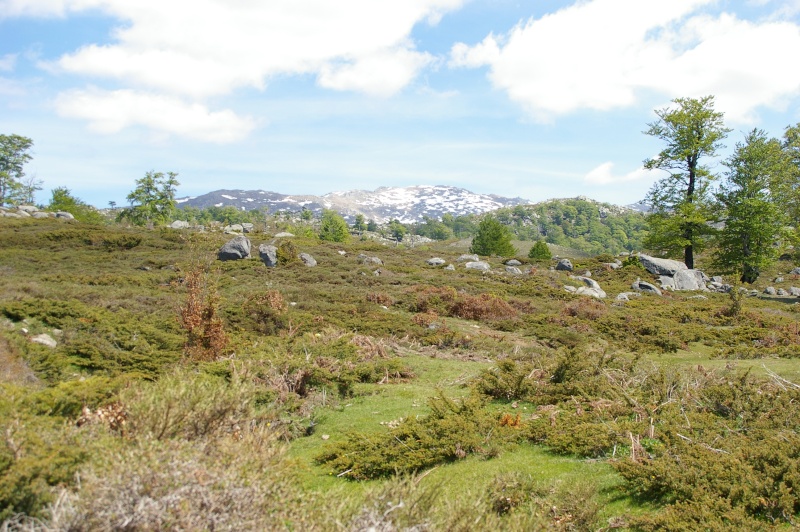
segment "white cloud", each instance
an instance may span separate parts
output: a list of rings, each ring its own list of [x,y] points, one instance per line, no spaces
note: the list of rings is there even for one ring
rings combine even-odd
[[[584,176],[584,181],[588,183],[600,185],[615,184],[642,180],[652,178],[653,172],[642,167],[623,175],[614,175],[613,170],[614,163],[610,162],[605,162],[593,169]]]
[[[238,116],[230,110],[212,111],[200,104],[188,104],[177,98],[128,90],[105,91],[97,89],[71,91],[60,94],[56,101],[56,110],[60,116],[87,120],[90,124],[90,128],[101,133],[115,133],[131,125],[145,126],[159,132],[178,135],[206,142],[227,143],[242,139],[256,126],[252,118]]]
[[[6,54],[0,57],[0,71],[12,71],[16,64],[17,54]]]
[[[604,110],[632,106],[643,91],[660,93],[670,97],[716,94],[718,106],[733,121],[746,122],[754,120],[756,109],[761,106],[781,107],[784,99],[800,93],[800,70],[786,67],[785,54],[776,51],[800,50],[800,26],[784,21],[749,22],[724,13],[713,16],[699,12],[716,3],[712,0],[674,0],[670,2],[643,2],[639,0],[590,0],[517,26],[506,35],[490,35],[473,47],[460,42],[451,49],[451,66],[471,67],[488,66],[491,83],[521,105],[536,119],[543,121],[582,109]]]

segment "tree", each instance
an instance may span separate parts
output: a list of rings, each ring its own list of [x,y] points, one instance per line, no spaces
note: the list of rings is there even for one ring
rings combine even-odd
[[[779,248],[774,245],[783,229],[786,218],[785,210],[775,202],[770,189],[771,184],[785,182],[784,176],[790,169],[790,162],[778,139],[768,139],[764,131],[755,129],[746,136],[744,143],[737,143],[734,153],[723,163],[727,167],[726,178],[717,197],[723,211],[721,219],[725,222],[715,240],[714,266],[723,273],[738,273],[742,282],[751,284],[756,281],[761,270],[777,260]]]
[[[398,242],[402,241],[407,231],[406,227],[402,223],[395,219],[389,223],[389,231],[392,237]]]
[[[25,192],[23,183],[24,173],[24,165],[33,158],[28,152],[33,145],[33,141],[29,138],[17,135],[0,135],[0,206],[8,204],[15,204],[25,199]]]
[[[470,252],[476,254],[485,256],[496,255],[505,257],[516,255],[516,250],[511,243],[512,234],[508,227],[502,224],[491,216],[486,216],[480,223],[478,227],[478,231],[472,241]]]
[[[721,143],[730,130],[724,127],[723,114],[713,110],[714,96],[706,96],[700,99],[678,98],[672,101],[677,107],[656,110],[659,120],[650,124],[644,133],[664,141],[666,146],[657,157],[643,161],[645,168],[663,170],[670,174],[654,184],[645,201],[652,206],[652,214],[647,218],[652,231],[643,244],[649,248],[672,255],[682,248],[684,261],[688,268],[693,269],[695,252],[700,250],[711,231],[708,223],[711,218],[709,199],[709,184],[714,178],[708,167],[701,163],[703,159],[716,156],[717,150],[724,147]]]
[[[374,220],[370,219],[367,223],[367,231],[374,232],[378,231],[379,228],[378,225]]]
[[[334,211],[329,209],[323,209],[319,235],[320,240],[335,242],[344,242],[348,240],[349,236],[348,226],[345,220],[338,214]]]
[[[304,206],[301,212],[301,219],[306,222],[308,222],[312,220],[313,216],[313,212],[305,207]]]
[[[800,123],[786,128],[782,144],[789,166],[786,173],[779,177],[771,186],[774,195],[784,207],[790,224],[796,228],[800,225]]]
[[[119,219],[127,219],[135,225],[145,225],[165,223],[172,217],[176,208],[175,195],[177,187],[180,183],[177,180],[177,173],[173,172],[168,173],[149,171],[144,177],[136,181],[136,188],[126,197],[131,204],[129,208],[123,209],[119,215]]]
[[[20,197],[20,201],[25,204],[32,205],[35,203],[35,196],[36,192],[42,190],[43,181],[39,179],[34,175],[25,177],[21,180]]]
[[[528,254],[528,257],[535,260],[548,260],[552,258],[552,255],[548,246],[544,241],[538,240],[530,250]]]
[[[57,187],[51,191],[51,197],[47,209],[52,212],[67,212],[73,215],[75,219],[83,222],[95,224],[103,224],[106,220],[94,207],[87,204],[78,198],[74,197],[68,188],[64,187]]]
[[[364,232],[367,228],[364,215],[362,214],[356,214],[354,222],[353,229],[358,232]]]

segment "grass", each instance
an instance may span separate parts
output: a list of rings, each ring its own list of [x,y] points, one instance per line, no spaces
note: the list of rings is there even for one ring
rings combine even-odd
[[[430,525],[466,530],[452,518],[460,511],[480,528],[597,528],[641,516],[658,516],[671,500],[636,497],[637,477],[623,477],[617,465],[631,456],[631,442],[640,437],[655,461],[666,446],[676,455],[687,451],[669,439],[670,430],[714,448],[723,444],[702,438],[733,423],[725,413],[792,391],[791,385],[773,378],[773,374],[800,383],[800,339],[796,298],[746,298],[741,316],[729,316],[730,298],[711,293],[702,301],[687,293],[668,293],[662,298],[645,296],[617,306],[612,299],[638,278],[654,280],[640,268],[609,269],[596,259],[566,252],[579,272],[589,270],[611,298],[602,302],[570,295],[562,287],[571,282],[567,273],[548,271],[552,261],[523,276],[506,275],[501,258],[489,258],[493,273],[468,272],[455,261],[465,249],[457,243],[436,243],[409,249],[354,240],[342,245],[298,237],[293,244],[318,259],[314,269],[295,261],[269,270],[257,259],[219,263],[213,257],[226,235],[94,226],[60,221],[0,219],[0,391],[5,397],[0,417],[0,512],[55,520],[47,505],[67,489],[75,516],[103,516],[102,508],[91,506],[92,493],[107,506],[115,491],[135,497],[122,468],[129,467],[146,476],[164,465],[161,488],[169,497],[183,473],[165,466],[182,462],[233,490],[251,486],[256,494],[283,493],[298,504],[287,514],[255,495],[262,510],[280,514],[287,527],[321,528],[325,511],[342,528],[375,518],[370,509],[390,495],[416,501],[425,512],[399,511],[388,518],[396,528]],[[429,400],[440,392],[453,399],[468,397],[485,371],[514,360],[521,396],[487,401],[479,413],[489,418],[520,414],[520,436],[513,443],[439,463],[405,478],[356,481],[336,477],[314,457],[355,435],[384,435],[401,420],[431,415]],[[228,343],[208,361],[191,357],[178,309],[187,303],[189,272],[204,264]],[[579,454],[590,442],[580,441],[584,428],[614,427],[615,453],[604,448],[595,459]],[[120,408],[130,417],[123,434],[99,421],[76,427],[77,419],[100,419],[104,408]],[[794,266],[784,261],[762,275],[755,289],[800,284],[788,275],[777,285],[771,281]],[[188,499],[176,521],[207,527]],[[583,515],[565,492],[584,493],[596,512]],[[202,492],[235,515],[243,511],[217,490]],[[516,506],[497,512],[498,493],[523,493]],[[254,477],[248,469],[261,451],[269,454],[269,467]],[[54,350],[29,341],[35,333],[50,333],[59,343]],[[655,413],[658,437],[648,439],[644,411]],[[458,266],[451,272],[425,264],[434,255]],[[190,393],[197,382],[219,408]],[[254,247],[272,240],[272,234],[250,234]],[[383,266],[362,264],[361,253],[382,258]],[[685,418],[706,431],[693,434],[679,425]],[[729,391],[748,370],[754,382]],[[16,452],[18,440],[24,437],[31,454]],[[791,411],[791,402],[764,412]],[[154,514],[141,523],[166,523]],[[436,494],[426,503],[414,492]],[[754,415],[763,424],[774,414]],[[125,465],[108,459],[125,455]],[[207,449],[220,449],[212,461]],[[24,502],[9,493],[26,493]],[[564,511],[550,510],[562,500]]]

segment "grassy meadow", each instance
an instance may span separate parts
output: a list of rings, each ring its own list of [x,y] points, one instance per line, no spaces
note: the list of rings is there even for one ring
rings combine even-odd
[[[800,310],[794,297],[732,297],[728,294],[673,292],[615,301],[637,278],[655,282],[634,260],[615,270],[603,264],[604,257],[572,256],[576,274],[588,271],[610,296],[601,301],[568,293],[563,285],[580,283],[540,262],[524,275],[507,274],[501,258],[488,258],[492,272],[469,271],[457,261],[464,243],[438,242],[407,248],[356,239],[340,245],[306,237],[278,240],[280,265],[268,269],[257,257],[257,245],[275,240],[267,227],[250,234],[254,259],[220,262],[215,253],[231,235],[90,225],[60,220],[0,220],[0,530],[673,530],[778,529],[796,525],[800,504]],[[800,286],[788,260],[763,274],[754,288]],[[295,258],[298,252],[310,253],[319,264],[309,268]],[[432,256],[444,258],[454,271],[426,265]],[[44,333],[56,341],[55,348],[35,341]]]

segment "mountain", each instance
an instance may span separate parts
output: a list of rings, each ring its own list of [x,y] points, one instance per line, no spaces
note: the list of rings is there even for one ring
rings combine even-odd
[[[458,187],[421,185],[406,187],[381,187],[373,191],[358,190],[328,193],[322,196],[304,195],[287,195],[260,190],[220,190],[199,196],[177,199],[178,206],[201,208],[230,206],[243,210],[266,209],[270,212],[285,211],[297,212],[305,208],[318,213],[324,208],[336,211],[349,220],[361,213],[367,220],[383,223],[396,219],[403,223],[421,222],[426,217],[437,219],[447,213],[457,216],[483,213],[501,208],[532,203],[522,198],[510,198],[494,195],[477,194]]]

